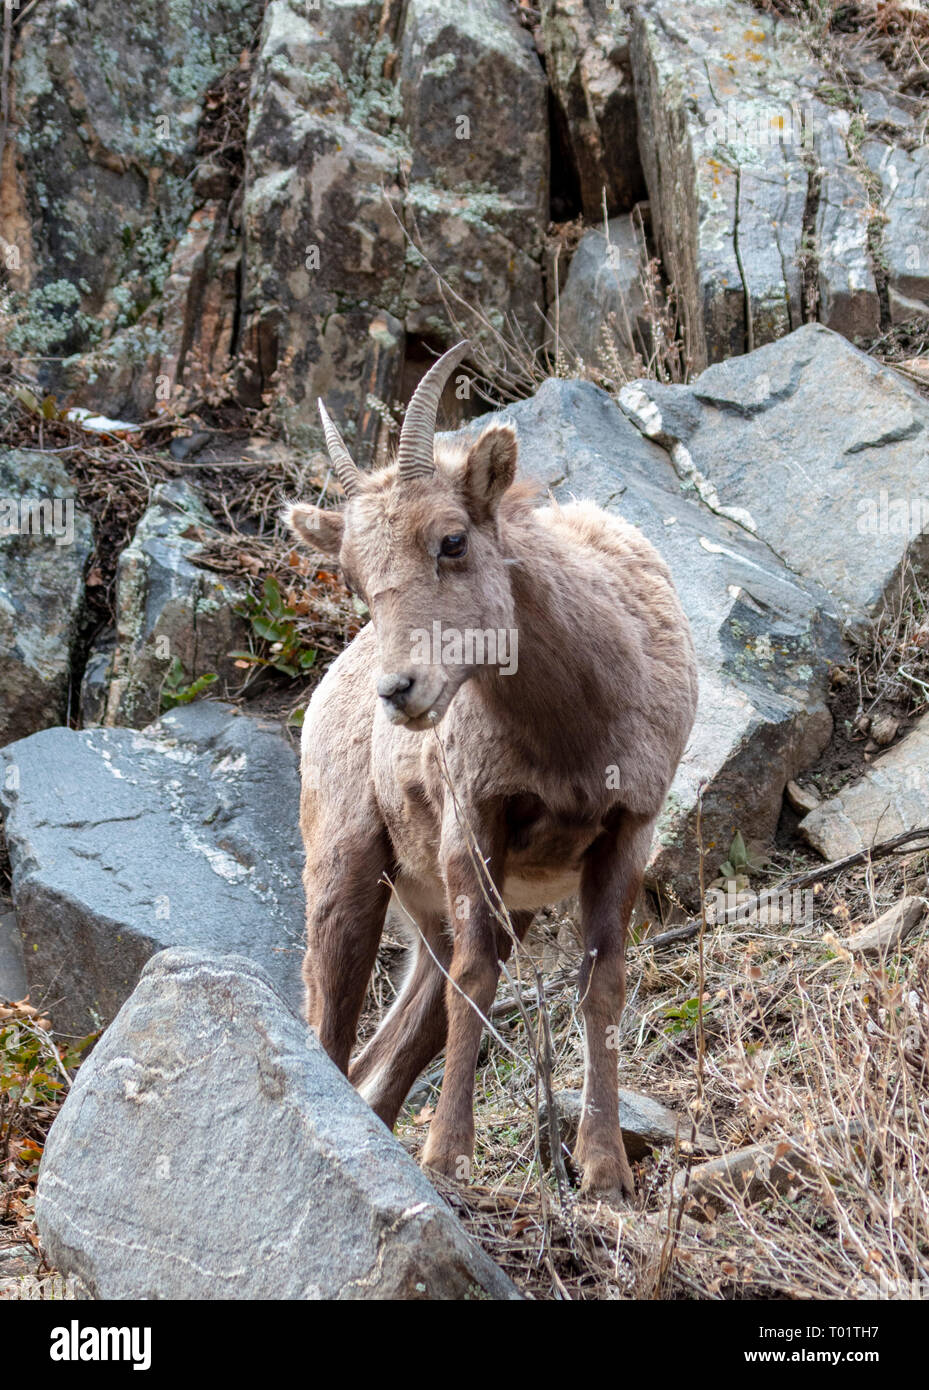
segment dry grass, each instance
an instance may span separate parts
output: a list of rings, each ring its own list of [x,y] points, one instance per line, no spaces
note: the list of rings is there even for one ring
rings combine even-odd
[[[571,1189],[560,1202],[556,1183],[536,1161],[534,1044],[508,983],[502,984],[492,1021],[505,1046],[488,1034],[475,1088],[478,1138],[473,1186],[450,1189],[450,1199],[467,1226],[524,1290],[535,1298],[839,1298],[912,1297],[915,1283],[929,1293],[929,946],[925,933],[894,959],[877,966],[850,957],[841,940],[915,886],[925,888],[926,856],[851,871],[813,895],[809,917],[794,924],[721,926],[707,930],[702,994],[705,1032],[702,1097],[699,1101],[697,1028],[679,1023],[683,1005],[700,992],[699,944],[660,953],[644,941],[630,950],[631,995],[622,1026],[621,1084],[658,1098],[683,1115],[682,1144],[636,1163],[638,1200],[624,1211],[585,1201]],[[800,1153],[804,1169],[788,1193],[768,1187],[749,1204],[732,1187],[704,1203],[671,1195],[671,1179],[688,1168],[687,1138],[694,1123],[716,1135],[725,1154],[761,1142]],[[556,1088],[578,1088],[583,1080],[582,1030],[572,980],[578,954],[571,917],[549,913],[534,929],[529,950],[545,969]],[[420,1152],[442,1072],[439,1067],[402,1116],[399,1134],[413,1154]],[[532,990],[524,1005],[536,1022]]]

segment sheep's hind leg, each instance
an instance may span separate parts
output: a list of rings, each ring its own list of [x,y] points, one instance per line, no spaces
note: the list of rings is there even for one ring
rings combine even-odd
[[[327,1053],[341,1070],[347,1074],[359,1018],[378,949],[390,893],[385,877],[392,867],[388,834],[379,823],[369,822],[340,827],[338,835],[315,834],[307,843],[322,846],[318,853],[308,855],[304,878],[307,906],[307,949],[302,970],[306,987],[306,1017]]]
[[[445,998],[446,973],[451,959],[452,945],[441,915],[419,913],[416,918],[421,933],[412,949],[413,965],[399,995],[372,1038],[351,1065],[349,1079],[388,1127],[392,1128],[405,1098],[416,1079],[442,1049],[446,1041],[447,1021]]]

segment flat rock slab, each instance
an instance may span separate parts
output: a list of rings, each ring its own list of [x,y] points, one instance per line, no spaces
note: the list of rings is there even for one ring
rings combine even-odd
[[[692,629],[699,663],[700,693],[696,724],[659,822],[649,874],[654,881],[672,882],[688,898],[697,892],[696,806],[699,788],[703,783],[703,836],[710,871],[724,860],[737,828],[757,839],[774,835],[786,783],[816,758],[832,733],[826,699],[829,660],[840,657],[842,648],[828,595],[800,580],[766,544],[732,519],[715,513],[692,487],[677,476],[667,450],[644,436],[605,393],[587,381],[550,379],[532,398],[471,423],[462,434],[470,438],[491,420],[510,420],[519,435],[521,472],[545,483],[560,501],[587,497],[639,527],[667,562]]]
[[[313,1034],[289,1009],[266,974],[246,958],[170,949],[148,963],[131,998],[82,1068],[50,1133],[40,1171],[35,1214],[47,1259],[66,1276],[76,1276],[93,1297],[103,1299],[469,1299],[519,1297],[510,1281],[469,1239],[419,1169],[325,1054]]]
[[[836,795],[823,802],[800,822],[799,829],[807,840],[825,859],[832,861],[860,851],[878,842],[929,824],[929,714],[925,714],[904,738],[885,753],[877,757],[863,776],[842,788]]]
[[[83,600],[83,572],[92,544],[90,519],[76,507],[74,489],[59,458],[33,450],[0,451],[0,745],[60,721],[66,710],[71,652]]]
[[[641,380],[622,390],[621,405],[648,435],[666,444],[683,484],[766,542],[799,575],[828,591],[840,616],[856,624],[876,613],[898,576],[908,546],[914,560],[929,558],[929,404],[900,374],[885,368],[821,325],[810,324],[748,355],[710,367],[688,386],[668,386]]]
[[[242,954],[264,967],[286,1001],[299,1008],[304,900],[301,879],[303,857],[298,824],[299,783],[296,753],[277,730],[219,703],[201,702],[170,713],[143,733],[122,729],[48,729],[0,752],[0,792],[13,871],[13,898],[23,938],[31,1000],[50,1012],[59,1032],[83,1035],[110,1022],[135,985],[143,965],[156,952],[171,945]]]

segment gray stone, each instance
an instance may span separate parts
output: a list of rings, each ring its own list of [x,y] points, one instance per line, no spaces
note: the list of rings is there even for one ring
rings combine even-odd
[[[33,998],[42,998],[60,1032],[82,1034],[109,1023],[133,988],[143,965],[153,953],[171,945],[244,954],[264,967],[290,1005],[299,1007],[304,903],[301,879],[303,856],[298,827],[299,786],[296,754],[277,728],[209,700],[177,709],[141,734],[127,729],[45,730],[0,752],[0,797],[12,866],[13,898],[24,943],[28,981]]]
[[[637,525],[667,561],[693,632],[699,666],[700,694],[696,725],[660,819],[649,872],[652,881],[672,881],[681,893],[693,898],[697,885],[696,807],[699,789],[703,783],[703,836],[709,871],[724,860],[735,831],[760,840],[774,836],[786,783],[814,760],[828,741],[832,725],[826,702],[829,662],[843,653],[828,595],[800,580],[762,540],[709,508],[693,488],[679,480],[667,452],[638,431],[605,392],[584,380],[547,380],[534,397],[472,423],[463,433],[470,438],[491,419],[511,420],[518,432],[521,470],[552,489],[556,498],[587,497]]]
[[[637,151],[637,120],[629,48],[630,16],[617,5],[601,0],[541,0],[539,33],[561,135],[568,148],[577,177],[583,216],[590,221],[602,221],[604,195],[609,216],[629,210],[644,194],[644,181]]]
[[[627,1155],[633,1162],[645,1157],[655,1148],[682,1145],[687,1152],[714,1154],[719,1152],[719,1144],[712,1136],[698,1131],[694,1137],[691,1118],[675,1111],[648,1095],[620,1088],[618,1092],[618,1112]],[[567,1089],[554,1092],[558,1112],[561,1143],[570,1149],[576,1139],[583,1111],[581,1090]],[[540,1117],[540,1140],[543,1160],[550,1161],[550,1145],[547,1107],[543,1107]]]
[[[83,602],[83,571],[92,546],[91,522],[76,504],[74,488],[58,458],[34,450],[0,451],[0,745],[64,719],[68,702],[71,652]]]
[[[115,633],[110,629],[96,640],[87,657],[81,683],[80,708],[80,721],[82,728],[105,723],[108,694],[112,673],[115,644]]]
[[[407,0],[400,48],[399,85],[403,125],[412,150],[412,181],[425,181],[448,191],[495,191],[500,205],[490,198],[482,212],[488,222],[497,226],[517,244],[526,245],[539,236],[548,218],[548,161],[545,76],[530,35],[518,26],[505,0],[471,0],[464,6],[452,0]]]
[[[230,653],[246,644],[248,629],[245,620],[233,611],[244,595],[217,574],[193,563],[208,532],[216,528],[197,492],[186,483],[173,482],[156,487],[151,504],[140,521],[131,542],[118,558],[116,603],[117,615],[116,642],[103,722],[143,727],[160,714],[163,683],[178,660],[185,685],[210,672],[232,682],[236,675]],[[90,680],[101,679],[98,662]],[[222,683],[213,692],[223,693]]]
[[[674,0],[648,0],[634,9],[631,51],[639,113],[639,144],[657,234],[669,279],[679,287],[688,343],[696,369],[769,342],[799,326],[808,312],[804,302],[804,266],[815,268],[821,321],[850,336],[877,334],[880,324],[880,305],[868,248],[870,204],[867,176],[849,150],[851,116],[847,110],[826,103],[818,94],[827,77],[791,25],[728,0],[695,0],[683,7]]]
[[[573,256],[559,303],[558,324],[559,336],[558,347],[569,359],[578,358],[587,366],[610,369],[610,352],[603,341],[606,336],[615,357],[633,366],[633,375],[642,370],[642,357],[648,353],[648,327],[642,320],[644,305],[643,278],[647,263],[647,254],[640,231],[641,223],[633,214],[610,219],[607,236],[602,229],[592,228],[584,233]]]
[[[904,738],[873,761],[863,776],[845,786],[834,796],[824,801],[800,822],[799,829],[808,841],[825,859],[832,861],[860,851],[876,843],[929,824],[929,714],[924,714]]]
[[[149,962],[131,998],[82,1068],[48,1137],[39,1176],[35,1214],[46,1257],[66,1276],[76,1276],[97,1299],[516,1299],[513,1284],[468,1237],[411,1159],[333,1064],[306,1025],[291,1013],[266,974],[244,958],[170,949]]]
[[[929,164],[929,147],[921,145],[912,150],[870,140],[863,147],[862,154],[880,182],[881,209],[886,219],[881,236],[881,253],[887,273],[890,312],[893,322],[903,321],[917,314],[929,314]]]
[[[926,530],[929,492],[929,402],[899,374],[883,367],[822,326],[810,324],[752,354],[710,367],[688,386],[665,386],[643,380],[623,389],[620,402],[645,432],[667,444],[683,486],[766,542],[796,574],[827,589],[842,617],[856,625],[877,613],[896,580],[908,546],[912,561],[925,563],[929,549]]]
[[[0,915],[0,1002],[21,1000],[26,996],[28,988],[26,978],[21,938],[15,913],[10,912]]]

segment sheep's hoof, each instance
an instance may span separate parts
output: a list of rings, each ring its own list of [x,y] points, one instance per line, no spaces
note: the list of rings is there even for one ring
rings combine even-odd
[[[470,1146],[460,1142],[432,1146],[428,1141],[421,1159],[421,1165],[427,1174],[431,1172],[456,1182],[469,1182],[471,1177],[472,1153]]]
[[[593,1155],[579,1165],[582,1169],[581,1196],[601,1200],[610,1205],[624,1205],[635,1196],[635,1188],[632,1172],[624,1151],[619,1154],[613,1153]]]

